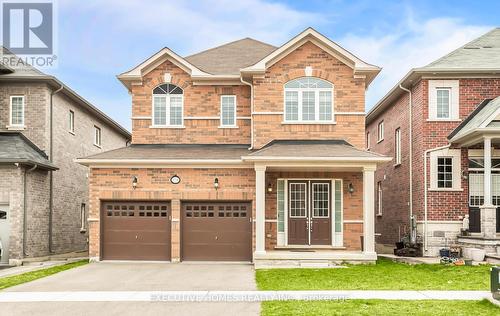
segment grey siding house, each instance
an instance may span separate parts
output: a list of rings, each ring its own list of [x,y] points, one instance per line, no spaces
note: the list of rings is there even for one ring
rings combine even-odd
[[[23,259],[86,250],[88,237],[87,230],[88,198],[88,168],[74,162],[74,158],[91,155],[126,146],[131,136],[128,131],[56,78],[31,67],[12,69],[4,65],[0,66],[0,249],[1,253],[0,264],[19,264]],[[4,54],[9,52],[3,49]]]

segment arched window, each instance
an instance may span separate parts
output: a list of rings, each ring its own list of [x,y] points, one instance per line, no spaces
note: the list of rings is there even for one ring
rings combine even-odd
[[[310,77],[304,77],[288,81],[284,86],[285,90],[284,106],[285,122],[333,122],[333,84],[327,81],[318,78]]]
[[[178,86],[171,84],[163,84],[153,89],[153,126],[172,126],[176,127],[183,126],[183,90]]]

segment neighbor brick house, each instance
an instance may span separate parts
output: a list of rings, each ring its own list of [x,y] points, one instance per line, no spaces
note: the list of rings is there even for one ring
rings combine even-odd
[[[89,169],[74,162],[75,157],[93,154],[125,146],[131,134],[56,78],[45,74],[27,65],[19,68],[13,68],[4,64],[0,69],[0,246],[2,250],[0,264],[19,264],[23,259],[77,251],[87,250],[88,179]],[[8,51],[3,49],[2,59],[18,58]]]
[[[309,28],[279,47],[246,38],[183,58],[166,47],[133,69],[117,76],[132,95],[132,144],[128,147],[80,159],[79,162],[90,167],[90,257],[96,260],[130,259],[139,260],[185,260],[253,261],[258,267],[272,264],[293,265],[308,263],[327,265],[340,261],[373,261],[377,258],[374,247],[373,180],[376,164],[391,159],[365,150],[365,90],[381,69],[364,62],[324,36]]]
[[[496,209],[500,201],[500,181],[498,165],[500,154],[497,149],[485,152],[482,148],[499,147],[496,111],[500,106],[499,99],[490,101],[500,96],[500,29],[497,28],[422,68],[413,69],[386,95],[381,99],[367,115],[366,124],[367,147],[370,151],[393,157],[393,161],[385,164],[376,173],[377,190],[376,197],[376,223],[377,243],[382,247],[394,248],[394,243],[410,232],[410,217],[415,217],[419,239],[423,242],[424,255],[437,255],[440,248],[455,245],[486,248],[488,252],[494,252],[499,242],[495,233],[500,230]],[[458,238],[467,214],[471,235]],[[484,178],[483,174],[492,174],[491,177]]]

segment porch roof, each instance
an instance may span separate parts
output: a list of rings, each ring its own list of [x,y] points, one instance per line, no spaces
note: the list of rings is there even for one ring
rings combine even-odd
[[[18,163],[23,165],[36,166],[42,169],[51,170],[57,170],[58,168],[52,163],[48,159],[46,154],[34,144],[30,141],[20,132],[0,132],[0,164],[11,164]]]
[[[464,144],[473,142],[476,138],[488,135],[500,134],[500,97],[493,99],[486,99],[478,105],[476,109],[448,136],[450,143],[455,144]]]
[[[338,139],[332,140],[274,140],[261,149],[242,157],[243,160],[252,161],[295,161],[302,160],[325,161],[349,161],[386,162],[391,160],[392,158],[368,151],[356,148],[344,140]]]

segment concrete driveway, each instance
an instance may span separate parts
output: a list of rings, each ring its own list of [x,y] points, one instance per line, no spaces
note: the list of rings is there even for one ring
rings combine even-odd
[[[41,279],[4,290],[11,292],[62,292],[85,291],[176,291],[231,290],[256,290],[253,265],[244,264],[188,263],[173,264],[165,263],[114,262],[93,263],[66,271]],[[169,302],[153,301],[151,302],[36,302],[2,303],[1,312],[7,315],[105,315],[196,315],[260,315],[260,304],[252,302],[219,302],[215,303],[197,302]]]

